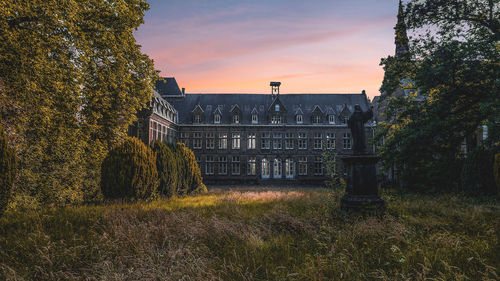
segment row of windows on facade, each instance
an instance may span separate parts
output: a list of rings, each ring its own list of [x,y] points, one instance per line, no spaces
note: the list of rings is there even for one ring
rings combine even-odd
[[[175,131],[167,126],[161,124],[151,119],[150,124],[150,140],[153,142],[157,140],[159,140],[163,142],[166,142],[173,143],[175,139]],[[138,134],[137,137],[141,138],[140,132],[142,131],[138,130]]]
[[[193,149],[202,149],[204,141],[205,141],[206,149],[215,149],[217,143],[218,149],[228,149],[228,144],[231,140],[231,149],[241,149],[241,145],[242,135],[239,133],[233,133],[230,135],[227,133],[218,133],[218,140],[215,133],[205,133],[205,139],[203,137],[203,133],[196,132],[192,134],[190,139],[190,133],[181,133],[180,138],[180,142]],[[273,133],[271,139],[271,133],[267,132],[263,132],[260,137],[261,149],[273,149],[278,150],[283,149],[294,149],[296,144],[298,149],[308,149],[308,133],[298,133],[296,139],[294,133]],[[324,134],[325,138],[323,138],[323,133],[318,132],[313,134],[313,144],[312,149],[336,149],[336,133],[328,133]],[[257,145],[257,133],[247,133],[246,149],[256,149]],[[342,149],[351,149],[351,134],[345,131],[342,135]],[[229,140],[229,135],[232,138]]]
[[[270,124],[283,124],[283,116],[275,114],[271,116]],[[313,115],[311,121],[314,124],[323,124],[323,119],[321,115]],[[232,117],[232,124],[240,124],[241,118],[239,114],[234,114]],[[296,124],[303,124],[303,117],[302,113],[295,116],[295,120]],[[202,118],[201,114],[196,114],[194,117],[194,123],[198,124],[202,123]],[[328,124],[336,124],[335,119],[336,121],[336,115],[328,115]],[[221,124],[221,114],[214,114],[214,124]],[[258,118],[258,114],[252,114],[251,123],[254,124],[259,124]],[[340,118],[342,124],[347,124],[348,116]]]
[[[177,122],[177,113],[171,110],[170,110],[164,106],[160,105],[159,103],[155,103],[155,104],[153,107],[153,112],[162,117],[172,122]]]
[[[207,175],[215,175],[215,167],[217,167],[217,175],[228,175],[228,160],[227,156],[220,156],[216,157],[212,156],[206,156],[204,174]],[[275,178],[282,178],[283,168],[283,164],[281,159],[277,158],[270,160],[264,157],[261,161],[260,170],[260,176],[264,178],[268,178],[272,176]],[[288,157],[285,161],[285,176],[288,178],[293,178],[296,174],[296,166],[294,160]],[[298,175],[304,176],[308,175],[308,162],[307,157],[298,157]],[[241,164],[239,156],[232,156],[230,164],[232,175],[241,175]],[[247,175],[253,176],[257,175],[257,161],[256,157],[248,157],[247,162]],[[313,171],[314,175],[323,175],[323,164],[321,156],[315,156],[313,163]],[[197,158],[199,165],[201,165],[201,160]]]

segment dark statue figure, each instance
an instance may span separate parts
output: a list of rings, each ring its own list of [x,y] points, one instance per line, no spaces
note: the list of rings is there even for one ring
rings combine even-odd
[[[356,104],[353,113],[350,117],[348,121],[348,125],[350,129],[354,144],[353,151],[355,155],[364,154],[366,153],[366,148],[365,144],[366,142],[365,129],[364,124],[373,117],[373,113],[371,109],[365,112],[362,111],[360,105]]]

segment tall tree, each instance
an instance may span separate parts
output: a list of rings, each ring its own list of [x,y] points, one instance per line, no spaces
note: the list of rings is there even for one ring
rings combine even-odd
[[[127,125],[133,120],[135,112],[150,99],[152,85],[157,76],[151,60],[141,52],[132,34],[143,21],[143,13],[149,8],[145,0],[120,0],[116,1],[94,0],[19,0],[13,1],[1,0],[0,5],[0,109],[8,133],[19,155],[19,180],[16,191],[28,193],[47,203],[75,202],[83,199],[84,194],[93,194],[98,188],[100,162],[108,149],[126,134]]]
[[[500,9],[499,0],[431,0],[421,1],[413,0],[408,3],[404,17],[410,33],[414,36],[410,43],[411,62],[414,68],[404,68],[400,61],[386,59],[386,75],[391,79],[389,84],[384,77],[382,90],[386,90],[389,96],[395,89],[394,80],[399,80],[398,88],[403,88],[398,71],[413,80],[413,87],[417,86],[419,95],[424,98],[416,103],[416,95],[406,95],[390,98],[387,113],[391,122],[387,122],[381,135],[385,135],[385,143],[380,152],[386,164],[395,164],[406,184],[415,189],[438,189],[457,187],[460,168],[460,145],[466,137],[470,144],[480,125],[489,124],[493,126],[500,118],[500,102],[498,93],[500,89],[500,47],[499,43]]]

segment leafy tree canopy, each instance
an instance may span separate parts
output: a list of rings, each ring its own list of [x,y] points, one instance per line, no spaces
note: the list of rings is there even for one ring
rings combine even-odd
[[[0,5],[0,108],[9,138],[19,154],[20,180],[18,187],[45,202],[72,202],[82,200],[84,195],[93,196],[98,188],[99,166],[107,150],[124,136],[128,125],[134,118],[136,110],[141,108],[150,99],[151,89],[157,74],[150,59],[141,53],[132,33],[143,21],[143,13],[149,8],[145,0],[120,0],[116,1],[94,0],[36,0],[20,1],[1,0]]]
[[[498,95],[500,87],[500,5],[498,0],[481,0],[477,1],[463,0],[412,0],[407,4],[404,18],[409,32],[413,37],[410,41],[410,57],[401,56],[389,57],[382,60],[386,73],[381,91],[385,91],[389,99],[386,115],[388,122],[382,125],[383,129],[379,137],[384,136],[385,143],[381,150],[381,154],[387,165],[393,165],[400,171],[404,181],[415,189],[430,188],[445,188],[457,185],[460,167],[460,145],[465,137],[471,145],[479,126],[484,124],[494,127],[500,118],[500,100]],[[418,88],[419,100],[415,94],[390,96],[398,88],[404,88],[401,82],[402,78],[411,78],[414,83],[408,87]],[[495,145],[499,141],[490,139],[490,144]]]

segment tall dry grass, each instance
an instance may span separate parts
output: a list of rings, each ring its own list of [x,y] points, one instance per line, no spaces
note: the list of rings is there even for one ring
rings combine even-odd
[[[377,217],[349,216],[338,212],[341,193],[336,191],[305,189],[282,190],[250,189],[246,190],[217,190],[205,195],[142,203],[48,209],[40,212],[10,212],[0,219],[0,279],[13,280],[379,280],[497,280],[500,266],[499,223],[500,207],[498,199],[468,198],[456,195],[426,196],[391,194],[383,195],[389,208],[384,216]]]

